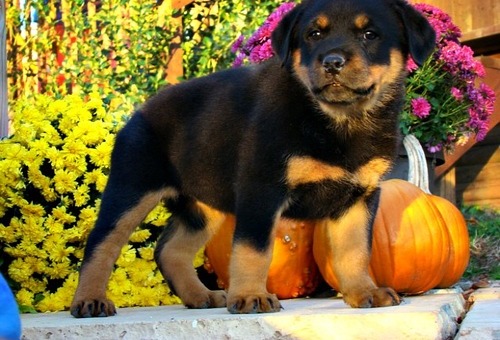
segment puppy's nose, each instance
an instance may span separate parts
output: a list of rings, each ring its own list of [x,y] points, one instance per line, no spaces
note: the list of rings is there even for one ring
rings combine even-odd
[[[338,54],[334,53],[336,54],[330,54],[326,56],[323,60],[322,65],[326,71],[326,72],[331,73],[337,73],[341,71],[345,65],[346,60],[345,59],[342,55]]]

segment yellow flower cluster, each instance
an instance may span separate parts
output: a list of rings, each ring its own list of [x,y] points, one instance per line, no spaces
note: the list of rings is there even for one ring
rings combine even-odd
[[[104,188],[109,170],[110,155],[116,133],[126,120],[128,113],[122,110],[114,111],[105,106],[96,92],[84,99],[73,94],[57,100],[41,95],[19,100],[12,110],[12,125],[14,132],[10,137],[0,141],[0,251],[1,259],[0,266],[13,284],[18,304],[26,310],[49,311],[63,310],[68,308],[77,283],[77,271],[83,256],[84,243],[96,219],[101,194]],[[119,306],[152,306],[163,304],[180,303],[179,299],[170,293],[153,259],[154,243],[169,215],[163,206],[158,206],[133,234],[129,245],[124,248],[112,274],[108,289],[109,297]]]

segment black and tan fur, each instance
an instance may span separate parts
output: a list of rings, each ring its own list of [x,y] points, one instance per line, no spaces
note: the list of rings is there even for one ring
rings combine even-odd
[[[281,217],[322,220],[328,225],[331,245],[336,255],[335,268],[345,301],[354,308],[396,305],[401,301],[392,288],[378,288],[368,275],[373,217],[378,205],[379,181],[391,167],[398,143],[398,115],[402,107],[406,58],[410,54],[417,63],[422,63],[434,48],[434,33],[425,19],[402,0],[305,0],[284,18],[273,34],[272,39],[276,57],[259,65],[228,70],[166,88],[150,99],[135,113],[117,137],[112,157],[111,171],[97,222],[88,240],[79,283],[70,311],[75,317],[106,316],[115,314],[114,304],[105,297],[106,286],[114,263],[133,230],[160,201],[164,200],[172,215],[158,242],[155,258],[164,276],[188,308],[226,307],[231,313],[276,312],[282,308],[277,298],[266,291],[266,277],[271,258],[276,221]],[[225,213],[237,216],[228,292],[208,290],[198,279],[192,265],[194,254],[218,230]]]

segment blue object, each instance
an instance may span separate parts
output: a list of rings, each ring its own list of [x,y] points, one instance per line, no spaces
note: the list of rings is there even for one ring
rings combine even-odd
[[[19,312],[17,304],[10,288],[0,272],[0,339],[5,340],[16,340],[20,339],[21,333],[21,325]]]

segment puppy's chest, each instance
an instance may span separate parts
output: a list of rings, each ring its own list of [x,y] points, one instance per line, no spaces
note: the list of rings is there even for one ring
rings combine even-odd
[[[286,170],[286,183],[291,190],[303,185],[322,185],[326,182],[341,183],[346,183],[366,189],[371,190],[377,187],[380,179],[391,167],[391,161],[381,157],[374,157],[367,161],[350,167],[339,165],[334,165],[314,158],[310,156],[293,156],[287,161]]]
[[[380,157],[376,157],[351,169],[338,165],[332,165],[308,156],[296,156],[289,159],[287,163],[286,174],[286,182],[289,194],[289,206],[284,215],[293,218],[311,218],[338,217],[350,206],[359,199],[369,195],[375,191],[382,176],[387,172],[391,165],[390,161]]]

